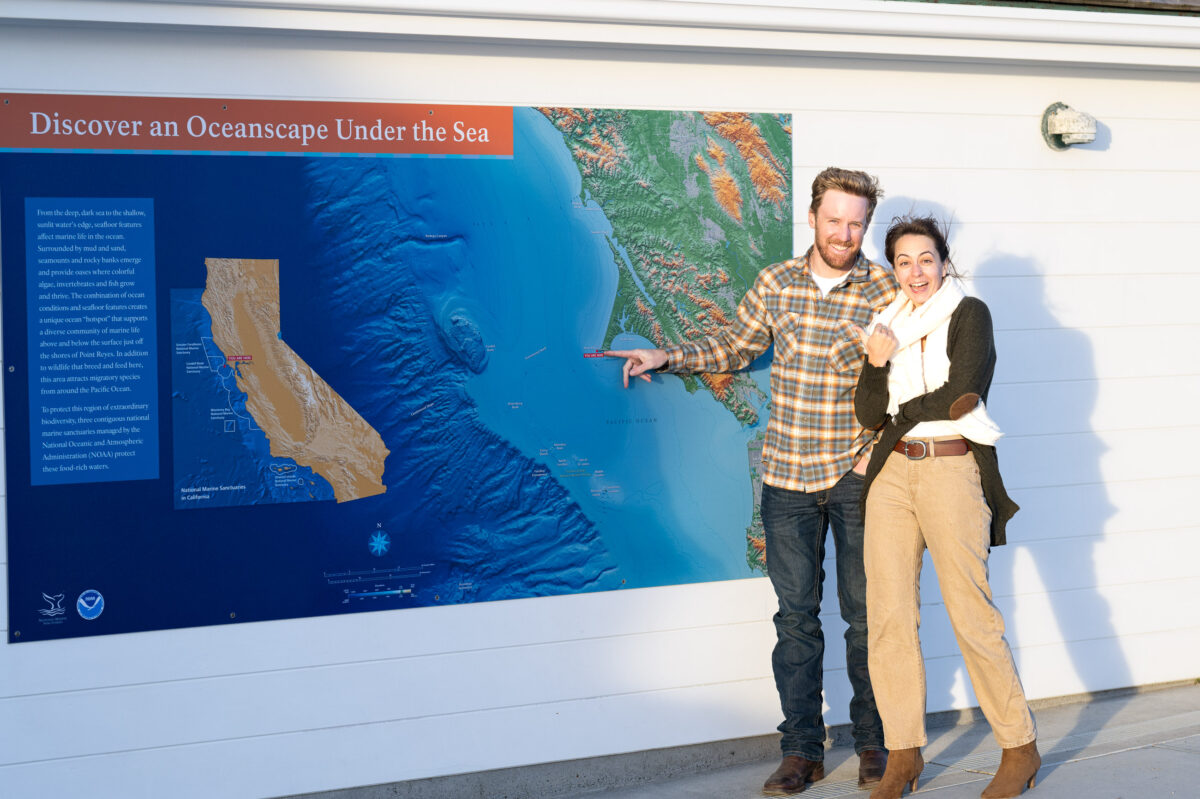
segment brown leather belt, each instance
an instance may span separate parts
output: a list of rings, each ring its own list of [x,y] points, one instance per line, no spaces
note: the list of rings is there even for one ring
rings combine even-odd
[[[948,440],[934,441],[919,439],[899,441],[894,448],[895,452],[902,453],[911,460],[919,460],[929,457],[957,456],[967,454],[970,450],[967,440],[962,438]]]

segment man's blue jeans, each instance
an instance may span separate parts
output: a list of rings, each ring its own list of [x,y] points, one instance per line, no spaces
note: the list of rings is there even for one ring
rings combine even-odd
[[[860,501],[863,479],[851,471],[830,489],[811,493],[786,490],[766,485],[762,487],[761,515],[766,537],[766,567],[780,605],[774,620],[778,637],[771,662],[785,720],[780,726],[782,755],[798,755],[810,760],[823,760],[825,734],[822,705],[824,639],[819,618],[823,589],[826,530],[832,528],[836,554],[837,585],[841,614],[849,626],[845,634],[847,671],[853,690],[850,712],[856,752],[885,748],[882,724],[877,711],[868,671],[866,585],[863,558],[864,537]]]

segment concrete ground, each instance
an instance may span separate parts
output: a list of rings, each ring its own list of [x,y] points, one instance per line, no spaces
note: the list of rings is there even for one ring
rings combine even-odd
[[[1050,706],[1034,704],[1043,764],[1030,799],[1197,799],[1200,795],[1200,685],[1193,684]],[[929,744],[924,750],[926,764],[917,793],[935,799],[976,799],[991,778],[999,761],[999,752],[984,720],[929,730]],[[697,799],[701,798],[746,799],[759,796],[762,782],[778,763],[776,756],[766,760],[726,767],[704,773],[645,783],[633,788],[586,791],[561,795],[591,799]],[[838,745],[826,751],[826,777],[803,791],[804,799],[868,796],[857,789],[857,759],[850,745]]]

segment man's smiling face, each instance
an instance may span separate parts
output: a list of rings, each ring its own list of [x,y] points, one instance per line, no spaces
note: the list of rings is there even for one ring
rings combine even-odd
[[[829,190],[823,197],[817,212],[809,211],[809,224],[814,230],[815,245],[817,257],[812,266],[819,275],[831,277],[852,267],[858,256],[867,226],[868,199],[836,190]]]

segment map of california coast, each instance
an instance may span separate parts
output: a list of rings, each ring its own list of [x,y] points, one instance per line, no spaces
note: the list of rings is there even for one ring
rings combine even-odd
[[[248,396],[246,407],[269,440],[271,456],[289,458],[313,470],[331,484],[338,503],[385,493],[382,478],[385,458],[390,454],[379,434],[280,338],[280,315],[278,261],[263,259],[206,259],[207,279],[201,302],[212,318],[213,341],[235,368],[238,388]]]

